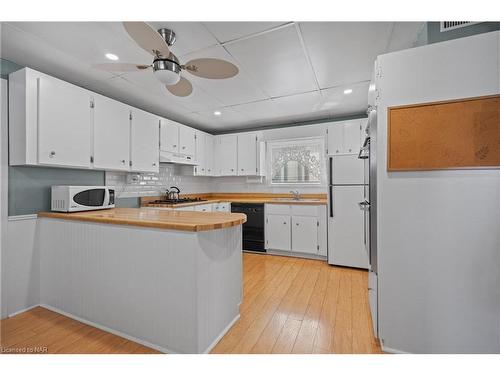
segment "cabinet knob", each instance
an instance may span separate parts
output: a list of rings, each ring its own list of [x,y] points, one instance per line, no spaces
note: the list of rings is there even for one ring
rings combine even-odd
[[[231,167],[231,171],[234,171],[233,167],[232,169]]]
[[[339,150],[336,150],[336,153],[339,153]]]
[[[243,167],[242,169],[241,167],[241,171],[244,171]]]
[[[121,160],[121,163],[124,164],[127,162],[125,160]]]
[[[349,151],[350,152],[353,150],[350,148]]]
[[[186,147],[187,146],[182,146],[182,149],[185,149]]]
[[[157,166],[155,165],[158,163],[154,162],[152,164],[153,166]]]
[[[178,146],[174,144],[173,147],[174,148],[176,148]]]
[[[285,225],[288,223],[284,222],[282,223]]]
[[[56,152],[54,151],[50,151],[49,156],[51,158],[55,156],[56,154]]]
[[[296,223],[296,226],[299,226],[299,223]]]

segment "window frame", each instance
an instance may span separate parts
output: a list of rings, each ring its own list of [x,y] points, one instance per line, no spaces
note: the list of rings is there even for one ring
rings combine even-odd
[[[326,146],[325,137],[321,136],[314,137],[303,137],[287,139],[282,139],[270,140],[266,142],[266,178],[269,186],[276,187],[322,187],[326,186],[327,179],[326,172]],[[273,182],[272,175],[273,175],[272,164],[273,149],[281,147],[293,146],[298,144],[306,146],[307,145],[314,145],[318,144],[320,151],[319,155],[320,159],[320,182]]]

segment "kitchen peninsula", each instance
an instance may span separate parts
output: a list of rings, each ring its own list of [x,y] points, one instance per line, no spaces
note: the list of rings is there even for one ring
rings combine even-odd
[[[242,279],[241,226],[246,220],[245,215],[232,213],[177,212],[149,209],[116,208],[110,210],[70,213],[43,212],[39,214],[40,288],[40,302],[41,306],[164,352],[173,353],[207,353],[237,320],[242,296]]]

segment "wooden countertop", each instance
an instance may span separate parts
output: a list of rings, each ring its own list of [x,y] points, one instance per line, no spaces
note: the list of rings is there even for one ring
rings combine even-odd
[[[114,224],[177,230],[194,232],[220,229],[240,225],[246,222],[246,215],[238,213],[218,212],[213,212],[209,213],[203,212],[170,211],[162,210],[134,208],[116,208],[111,209],[70,213],[52,212],[42,212],[37,215],[41,217],[101,223],[108,224]]]
[[[291,200],[293,195],[289,194],[253,193],[206,193],[204,194],[190,194],[182,195],[182,197],[199,198],[204,199],[204,201],[176,204],[156,204],[151,202],[161,198],[159,197],[145,197],[141,198],[141,205],[144,207],[174,208],[193,206],[197,205],[223,202],[240,203],[255,203],[293,205],[327,205],[327,199],[326,194],[305,194],[301,195],[301,200],[297,201]]]

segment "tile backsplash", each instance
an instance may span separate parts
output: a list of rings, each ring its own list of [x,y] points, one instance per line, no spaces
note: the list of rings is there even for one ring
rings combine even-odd
[[[121,172],[106,172],[106,185],[113,186],[116,188],[116,193],[118,198],[149,196],[156,196],[165,192],[165,190],[172,186],[178,186],[182,193],[204,193],[212,191],[212,178],[188,175],[190,167],[172,164],[161,164],[159,173],[143,173]]]
[[[326,187],[322,186],[311,187],[303,186],[297,186],[273,187],[266,183],[265,179],[262,183],[254,182],[249,182],[246,177],[233,176],[227,177],[215,177],[193,176],[189,166],[184,166],[172,164],[161,164],[159,173],[139,173],[117,172],[106,172],[106,185],[113,186],[116,188],[116,193],[118,198],[125,198],[147,196],[155,196],[163,194],[166,190],[172,186],[176,186],[184,193],[191,194],[196,193],[225,192],[229,193],[236,192],[288,193],[291,190],[298,190],[302,193],[326,193]]]

